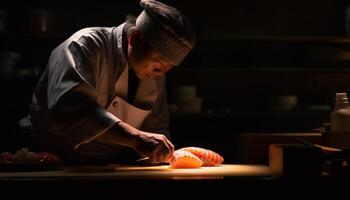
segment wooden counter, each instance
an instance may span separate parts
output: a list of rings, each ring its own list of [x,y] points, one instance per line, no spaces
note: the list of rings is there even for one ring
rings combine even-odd
[[[215,167],[203,167],[196,169],[173,169],[169,168],[169,165],[149,166],[128,166],[118,165],[96,166],[66,166],[63,170],[59,171],[22,172],[14,172],[0,173],[0,181],[13,180],[19,181],[24,180],[51,180],[59,179],[63,180],[65,179],[69,180],[80,179],[90,180],[105,179],[217,179],[232,178],[239,179],[243,178],[258,179],[272,179],[276,177],[267,166],[261,165],[252,165],[225,164]]]
[[[172,195],[176,197],[181,197],[185,194],[196,193],[201,196],[220,194],[226,195],[231,193],[233,188],[237,189],[236,193],[243,192],[246,187],[259,189],[264,188],[276,188],[270,185],[275,183],[276,179],[275,175],[270,171],[269,167],[262,165],[251,165],[226,164],[216,167],[204,167],[197,169],[170,169],[169,165],[151,166],[123,166],[119,165],[97,166],[67,166],[61,171],[16,172],[0,173],[0,186],[2,193],[8,193],[12,195],[32,195],[36,197],[37,193],[52,194],[60,198],[66,198],[66,194],[73,195],[79,197],[89,197],[92,195],[106,195],[110,196],[121,195],[145,196],[150,195],[164,198],[164,195]],[[21,193],[12,194],[14,190]]]
[[[187,199],[186,197],[195,195],[198,199],[204,197],[239,197],[252,197],[256,198],[256,195],[268,197],[284,197],[280,195],[294,195],[302,193],[316,194],[329,191],[323,188],[328,188],[329,184],[324,184],[324,181],[316,180],[297,180],[294,182],[285,182],[273,174],[268,166],[260,165],[225,164],[217,167],[204,167],[197,169],[169,169],[169,165],[151,166],[124,166],[118,165],[96,166],[66,166],[63,170],[57,171],[23,172],[14,172],[0,173],[0,182],[1,194],[13,197],[22,196],[26,197],[31,196],[37,199],[47,199],[48,195],[59,199],[84,198],[99,197],[96,199],[116,197],[138,197],[144,199],[163,199],[171,196],[177,199]],[[309,186],[313,187],[317,186],[315,190]]]

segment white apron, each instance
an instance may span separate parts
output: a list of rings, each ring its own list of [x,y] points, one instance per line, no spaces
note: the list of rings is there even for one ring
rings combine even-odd
[[[126,68],[119,78],[116,83],[116,92],[115,90],[116,95],[112,102],[107,108],[108,111],[115,115],[119,119],[135,128],[140,129],[146,117],[149,115],[153,108],[154,103],[158,93],[154,79],[144,80],[140,80],[139,85],[136,92],[135,99],[136,104],[141,106],[136,106],[131,104],[124,100],[126,98],[128,90],[128,77],[129,69],[127,66]]]
[[[155,99],[157,96],[158,92],[155,81],[153,80],[140,81],[140,83],[137,89],[135,97],[135,102],[142,102],[146,104],[152,104],[147,107],[149,109],[143,109],[133,105],[124,100],[126,98],[128,90],[128,68],[127,66],[117,81],[115,86],[116,90],[115,93],[116,95],[107,108],[107,110],[118,118],[122,121],[130,125],[135,128],[140,129],[144,121],[149,114],[152,110]],[[85,144],[80,147],[79,152],[89,156],[94,155],[101,155],[106,154],[111,152],[115,153],[124,151],[126,147],[117,145],[113,142],[101,141],[98,139],[94,142]]]

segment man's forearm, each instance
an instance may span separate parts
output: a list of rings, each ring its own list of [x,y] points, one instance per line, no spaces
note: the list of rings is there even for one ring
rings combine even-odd
[[[138,130],[126,123],[121,121],[117,123],[110,128],[103,134],[100,137],[101,140],[103,140],[130,147],[134,147],[135,145],[135,139],[138,134],[139,130]]]

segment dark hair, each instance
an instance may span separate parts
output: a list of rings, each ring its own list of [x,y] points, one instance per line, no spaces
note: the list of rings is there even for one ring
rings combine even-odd
[[[126,18],[125,23],[126,21],[125,28],[127,36],[129,36],[132,32],[136,30],[136,17],[133,15],[127,15]]]

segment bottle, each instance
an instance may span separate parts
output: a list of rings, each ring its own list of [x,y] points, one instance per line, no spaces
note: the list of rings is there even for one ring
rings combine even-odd
[[[350,148],[350,112],[349,101],[347,95],[347,93],[336,93],[335,105],[333,111],[331,112],[330,119],[330,131],[329,136],[326,140],[327,144],[331,146],[339,148]]]

